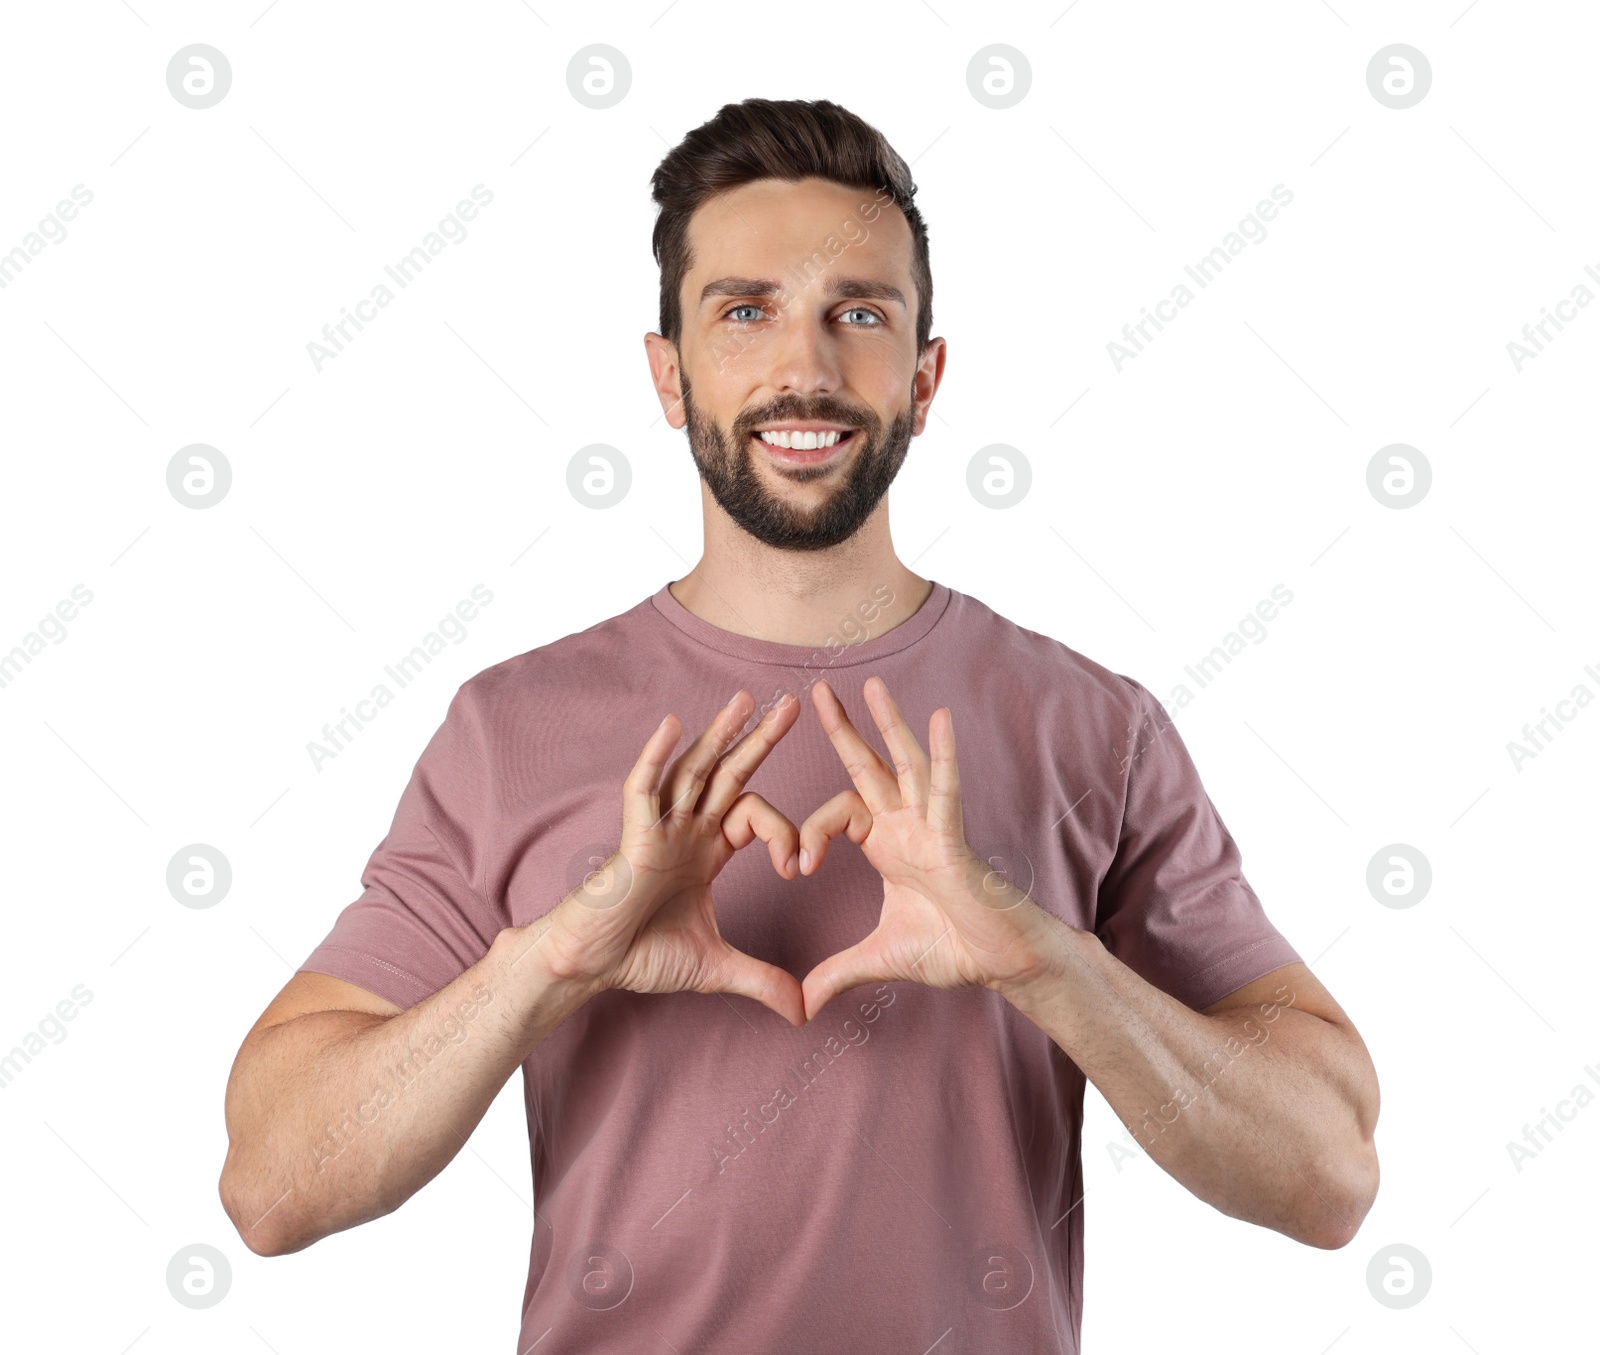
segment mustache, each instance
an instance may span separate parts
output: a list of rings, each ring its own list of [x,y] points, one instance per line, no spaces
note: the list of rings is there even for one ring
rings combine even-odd
[[[747,436],[755,431],[758,425],[771,424],[781,425],[784,420],[825,422],[860,431],[875,432],[880,422],[875,416],[840,405],[825,403],[806,407],[779,407],[750,413],[737,419],[732,427],[735,435]]]

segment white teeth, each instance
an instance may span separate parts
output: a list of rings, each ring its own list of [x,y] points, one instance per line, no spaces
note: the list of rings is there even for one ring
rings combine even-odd
[[[790,449],[814,449],[831,447],[839,441],[843,434],[834,430],[822,433],[812,432],[791,432],[787,430],[761,431],[758,436],[769,445]]]

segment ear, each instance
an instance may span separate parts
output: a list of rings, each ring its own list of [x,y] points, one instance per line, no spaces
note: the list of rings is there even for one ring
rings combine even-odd
[[[667,421],[673,429],[682,429],[686,423],[686,416],[683,410],[678,349],[676,345],[655,332],[647,332],[644,337],[653,384]]]
[[[924,430],[931,404],[942,378],[946,357],[946,341],[941,337],[932,337],[918,360],[913,386],[913,436],[920,436]]]

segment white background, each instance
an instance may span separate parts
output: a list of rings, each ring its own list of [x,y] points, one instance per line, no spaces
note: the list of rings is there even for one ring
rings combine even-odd
[[[1593,146],[1598,25],[1590,5],[1296,0],[1234,5],[921,3],[764,8],[738,3],[331,6],[106,2],[7,7],[0,57],[0,252],[18,246],[78,183],[94,200],[0,292],[2,652],[81,583],[94,599],[0,694],[8,895],[0,977],[0,1051],[20,1042],[80,983],[93,999],[0,1094],[7,1327],[76,1351],[510,1350],[532,1222],[520,1079],[509,1083],[465,1152],[396,1214],[283,1259],[248,1253],[219,1206],[223,1086],[242,1033],[333,923],[457,685],[482,668],[617,613],[687,571],[699,554],[698,486],[683,438],[660,419],[640,337],[657,323],[648,176],[668,147],[730,100],[832,97],[880,127],[909,161],[931,230],[936,332],[951,343],[945,384],[890,498],[899,553],[913,567],[1145,684],[1162,697],[1278,583],[1294,602],[1176,718],[1269,913],[1358,1023],[1380,1072],[1382,1190],[1356,1240],[1327,1253],[1218,1214],[1142,1157],[1114,1161],[1120,1126],[1091,1089],[1086,1128],[1086,1350],[1512,1352],[1591,1332],[1599,1106],[1585,1109],[1519,1172],[1506,1146],[1600,1064],[1593,1009],[1595,705],[1518,769],[1506,744],[1600,666],[1593,588],[1595,306],[1517,371],[1506,345],[1600,266]],[[305,746],[478,583],[495,595],[468,632],[320,771]],[[319,373],[305,348],[480,182],[495,195],[468,233]],[[1213,285],[1119,373],[1105,347],[1281,183],[1294,199]],[[232,864],[233,888],[214,909],[180,908],[164,883],[168,861],[187,843],[214,844]],[[1433,888],[1414,908],[1381,907],[1365,886],[1367,863],[1387,843],[1411,844],[1432,863]],[[226,1300],[193,1312],[166,1292],[168,1259],[197,1241],[221,1248],[234,1268]],[[597,513],[566,491],[571,454],[596,441],[622,450],[635,478],[622,504]],[[1020,448],[1035,478],[1020,506],[995,512],[967,493],[966,464],[990,442]],[[186,109],[166,89],[167,61],[195,41],[227,54],[233,87],[212,109]],[[226,454],[234,483],[214,509],[180,506],[164,478],[176,450],[203,441]],[[1422,49],[1434,80],[1420,104],[1394,111],[1368,93],[1367,61],[1391,42]],[[591,42],[619,48],[633,68],[629,95],[599,112],[568,93],[567,62]],[[1420,1248],[1434,1276],[1423,1302],[1396,1312],[1368,1293],[1368,1262],[1394,1242]],[[1434,482],[1415,508],[1379,504],[1365,481],[1375,451],[1397,441],[1422,450]],[[991,42],[1025,54],[1032,88],[1012,109],[985,108],[967,89],[968,61]]]

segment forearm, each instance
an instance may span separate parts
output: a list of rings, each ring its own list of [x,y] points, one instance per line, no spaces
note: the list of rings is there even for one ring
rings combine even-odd
[[[1311,1013],[1294,1009],[1294,992],[1281,988],[1271,1004],[1204,1015],[1143,980],[1106,950],[1098,938],[1041,912],[1045,962],[1039,975],[1001,992],[1074,1060],[1153,1159],[1201,1199],[1229,1214],[1323,1248],[1342,1246],[1354,1234],[1375,1193],[1377,1167],[1372,1140],[1375,1101],[1367,1058],[1349,1032]]]
[[[396,1016],[330,1011],[311,1013],[258,1032],[242,1049],[228,1084],[225,1112],[230,1142],[221,1185],[226,1207],[247,1246],[263,1255],[298,1251],[323,1237],[393,1211],[437,1174],[457,1153],[511,1074],[541,1040],[592,993],[591,987],[552,976],[530,927],[502,931],[484,958],[434,995]]]

